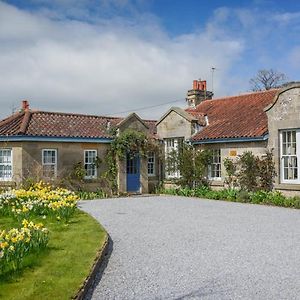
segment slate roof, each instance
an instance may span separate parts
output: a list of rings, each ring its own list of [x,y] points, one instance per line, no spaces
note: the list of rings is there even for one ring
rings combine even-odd
[[[208,117],[208,125],[195,135],[192,138],[193,141],[199,141],[232,138],[246,138],[263,137],[268,131],[268,123],[267,116],[264,110],[273,100],[279,89],[272,89],[272,90],[256,92],[235,96],[202,101],[199,105],[194,108],[189,108],[185,110],[193,115],[198,113]]]
[[[109,117],[92,115],[76,114],[54,112],[34,111],[27,110],[16,113],[0,122],[0,135],[11,136],[21,135],[26,136],[52,137],[77,138],[108,138],[112,137],[109,130],[107,130],[107,124],[110,123],[110,128],[114,127],[123,120],[123,118],[115,117]],[[156,131],[155,120],[142,120],[149,128],[150,134],[155,135]]]

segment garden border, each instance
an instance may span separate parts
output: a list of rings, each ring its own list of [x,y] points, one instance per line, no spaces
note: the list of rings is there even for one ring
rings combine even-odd
[[[111,240],[108,233],[106,233],[106,238],[104,243],[101,248],[97,251],[97,254],[92,267],[88,275],[80,287],[78,291],[74,297],[72,299],[78,300],[82,300],[87,296],[89,291],[97,280],[97,276],[100,269],[102,265],[105,260],[105,258],[109,253],[109,246],[111,242]]]

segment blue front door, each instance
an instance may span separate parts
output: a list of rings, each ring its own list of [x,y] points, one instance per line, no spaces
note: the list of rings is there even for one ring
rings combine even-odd
[[[132,154],[127,154],[127,192],[139,192],[140,190],[140,158],[138,154],[135,154],[135,155],[131,153]]]

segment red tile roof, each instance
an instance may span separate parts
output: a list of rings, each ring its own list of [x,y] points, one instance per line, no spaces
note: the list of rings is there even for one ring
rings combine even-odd
[[[0,135],[10,136],[21,135],[31,136],[54,137],[91,138],[110,138],[112,137],[107,127],[109,121],[110,123],[110,128],[114,127],[123,120],[123,118],[115,117],[108,117],[91,115],[75,114],[53,112],[37,111],[24,111],[15,114],[5,119],[0,122]],[[156,133],[155,120],[143,120],[145,124],[149,127],[150,134],[154,135]]]
[[[207,116],[209,125],[203,128],[200,132],[193,136],[192,140],[197,141],[216,139],[232,138],[255,137],[263,137],[268,131],[268,127],[267,116],[263,109],[272,102],[279,89],[272,89],[272,90],[256,92],[235,96],[203,101],[197,107],[185,109],[186,111],[192,114],[199,113]]]

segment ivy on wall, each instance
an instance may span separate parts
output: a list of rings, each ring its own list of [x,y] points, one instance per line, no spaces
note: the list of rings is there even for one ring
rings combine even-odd
[[[114,138],[107,153],[105,160],[108,167],[107,171],[104,173],[104,177],[107,179],[110,184],[113,193],[117,193],[118,189],[117,183],[118,167],[117,161],[120,160],[122,161],[126,158],[127,154],[132,155],[136,155],[138,154],[142,157],[146,157],[149,151],[155,151],[156,153],[160,153],[160,148],[158,142],[149,136],[142,132],[135,130],[131,129],[127,129],[120,133],[116,130],[113,134]]]

